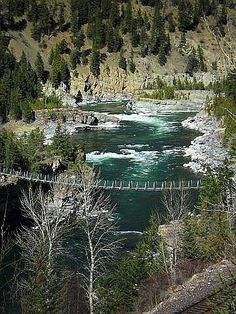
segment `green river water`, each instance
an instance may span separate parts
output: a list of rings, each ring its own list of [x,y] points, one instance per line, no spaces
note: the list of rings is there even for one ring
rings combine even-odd
[[[156,116],[127,113],[126,105],[123,103],[99,103],[101,104],[88,105],[82,106],[85,111],[91,110],[97,112],[106,112],[115,115],[121,120],[120,127],[104,129],[80,130],[74,134],[73,139],[75,143],[83,145],[86,153],[87,162],[100,169],[101,178],[105,180],[163,181],[196,178],[193,172],[182,165],[188,161],[184,155],[184,147],[189,146],[191,141],[199,134],[197,132],[183,128],[180,122],[196,113],[183,112],[160,113]],[[119,225],[121,232],[129,234],[134,234],[144,230],[148,223],[150,215],[153,211],[163,212],[163,206],[161,202],[161,193],[157,192],[121,191],[110,191],[112,200],[116,205],[116,209],[119,220]],[[193,200],[196,200],[196,192],[193,196]]]

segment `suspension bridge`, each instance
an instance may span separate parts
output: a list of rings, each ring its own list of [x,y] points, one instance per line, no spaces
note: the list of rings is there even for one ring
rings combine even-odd
[[[100,189],[109,190],[128,191],[126,190],[143,191],[160,191],[173,189],[176,190],[188,190],[193,189],[198,190],[201,186],[201,180],[195,180],[164,181],[160,182],[156,181],[134,181],[112,180],[99,180],[94,183],[95,187]],[[67,186],[81,187],[82,185],[80,177],[77,175],[66,176],[56,175],[47,175],[31,173],[26,171],[23,172],[19,171],[0,168],[0,176],[5,177],[15,177],[19,179],[47,184],[61,184]]]

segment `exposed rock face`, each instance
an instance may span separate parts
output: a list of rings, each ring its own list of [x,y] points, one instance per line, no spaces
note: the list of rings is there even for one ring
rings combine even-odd
[[[98,79],[89,73],[89,69],[83,68],[79,69],[78,72],[71,73],[71,94],[76,95],[80,90],[84,96],[99,95],[99,96],[108,95],[126,94],[127,95],[135,93],[146,88],[148,84],[152,84],[159,77],[170,85],[172,85],[174,78],[183,81],[187,79],[191,82],[195,79],[196,81],[200,81],[207,85],[211,82],[215,81],[217,77],[214,73],[195,73],[192,77],[185,73],[176,73],[167,74],[163,71],[156,71],[156,64],[149,64],[146,62],[134,74],[125,71],[115,66],[108,68],[101,67],[101,73]]]
[[[208,168],[215,170],[221,166],[222,166],[224,162],[228,155],[227,148],[223,147],[222,141],[224,134],[224,129],[214,116],[210,115],[203,111],[202,111],[193,118],[189,118],[182,123],[184,127],[186,127],[200,131],[200,132],[204,134],[200,136],[193,140],[190,146],[185,149],[185,155],[191,157],[192,161],[184,165],[185,166],[190,167],[193,171],[198,172],[206,173]]]
[[[51,120],[54,121],[61,120],[69,122],[69,121],[78,122],[85,125],[94,126],[98,125],[100,123],[111,122],[118,123],[118,119],[110,115],[100,113],[90,112],[83,111],[77,108],[61,108],[63,109],[43,110],[39,110],[35,112],[35,117],[36,121],[42,121],[46,122]]]
[[[169,298],[161,303],[154,309],[145,314],[163,314],[184,313],[213,313],[211,308],[218,308],[224,302],[229,301],[226,297],[221,291],[221,289],[225,290],[225,287],[230,287],[230,283],[231,285],[234,277],[231,275],[235,273],[235,265],[227,260],[224,260],[219,263],[210,266],[202,272],[195,275],[189,280],[182,285],[177,292],[173,293]],[[217,293],[215,292],[219,291],[219,295],[217,295],[215,299],[206,300]],[[207,310],[203,312],[202,309]]]

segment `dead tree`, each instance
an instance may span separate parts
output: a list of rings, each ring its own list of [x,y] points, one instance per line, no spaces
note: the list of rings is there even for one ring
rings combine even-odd
[[[171,187],[167,190],[163,191],[162,196],[162,202],[167,212],[167,218],[170,223],[172,227],[171,243],[169,244],[170,250],[170,259],[168,264],[170,265],[170,270],[172,283],[176,284],[177,276],[176,270],[178,261],[179,252],[181,247],[180,241],[181,225],[182,221],[187,214],[190,206],[190,192],[182,187],[179,188]]]
[[[1,272],[4,267],[4,260],[5,258],[11,250],[12,248],[13,242],[12,244],[11,238],[9,233],[9,229],[6,224],[6,219],[7,207],[5,207],[1,225],[0,226],[0,270]]]
[[[16,235],[16,239],[21,251],[21,260],[23,264],[23,268],[18,277],[18,290],[20,297],[22,312],[43,313],[50,311],[54,311],[62,306],[62,292],[66,279],[65,272],[60,271],[57,259],[66,253],[64,247],[63,242],[66,236],[71,229],[70,214],[61,208],[54,202],[53,193],[49,192],[45,193],[41,187],[37,188],[35,192],[31,186],[28,191],[23,193],[21,201],[23,214],[26,219],[28,219],[29,226],[22,226]]]
[[[99,285],[99,280],[107,270],[108,263],[111,262],[115,255],[120,241],[115,236],[116,224],[114,218],[114,208],[111,204],[110,199],[102,192],[98,188],[98,177],[93,170],[86,167],[82,167],[80,175],[81,181],[81,187],[77,197],[78,202],[77,207],[80,212],[78,215],[79,224],[83,234],[84,242],[83,250],[85,254],[86,262],[82,275],[85,289],[89,304],[89,310],[90,314],[94,313],[97,307],[101,301],[98,296]]]
[[[113,217],[113,208],[108,197],[98,189],[98,178],[93,169],[83,166],[75,181],[74,179],[64,176],[54,184],[51,191],[46,193],[40,188],[35,191],[31,188],[27,192],[23,192],[22,201],[23,213],[30,223],[29,227],[22,227],[17,234],[17,242],[21,250],[22,259],[24,266],[19,288],[23,309],[30,309],[34,312],[46,311],[44,309],[61,309],[62,303],[62,289],[69,275],[64,269],[59,269],[58,258],[69,254],[64,245],[68,235],[76,230],[81,230],[78,245],[84,240],[78,252],[80,256],[84,254],[86,263],[80,265],[79,275],[83,282],[82,287],[86,292],[88,303],[90,313],[94,313],[96,307],[100,301],[98,297],[98,281],[107,269],[107,265],[113,258],[119,241],[115,237],[114,233],[115,229],[115,225]]]

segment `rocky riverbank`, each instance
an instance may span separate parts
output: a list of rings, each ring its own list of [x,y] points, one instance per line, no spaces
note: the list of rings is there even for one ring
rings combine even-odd
[[[214,94],[210,91],[200,90],[187,90],[181,91],[186,97],[188,99],[166,99],[162,100],[146,98],[141,98],[137,100],[130,101],[128,104],[129,109],[136,113],[141,114],[157,114],[160,112],[174,112],[172,111],[179,112],[199,112],[205,105],[208,100],[212,98]]]
[[[224,128],[222,128],[221,123],[213,116],[209,114],[202,110],[193,118],[191,117],[182,122],[182,125],[187,128],[194,129],[204,134],[193,140],[190,146],[185,149],[185,156],[191,157],[191,161],[183,166],[189,167],[195,172],[201,173],[205,174],[209,168],[214,171],[217,171],[218,168],[223,165],[224,162],[228,155],[227,149],[223,146],[222,142],[224,133]]]

